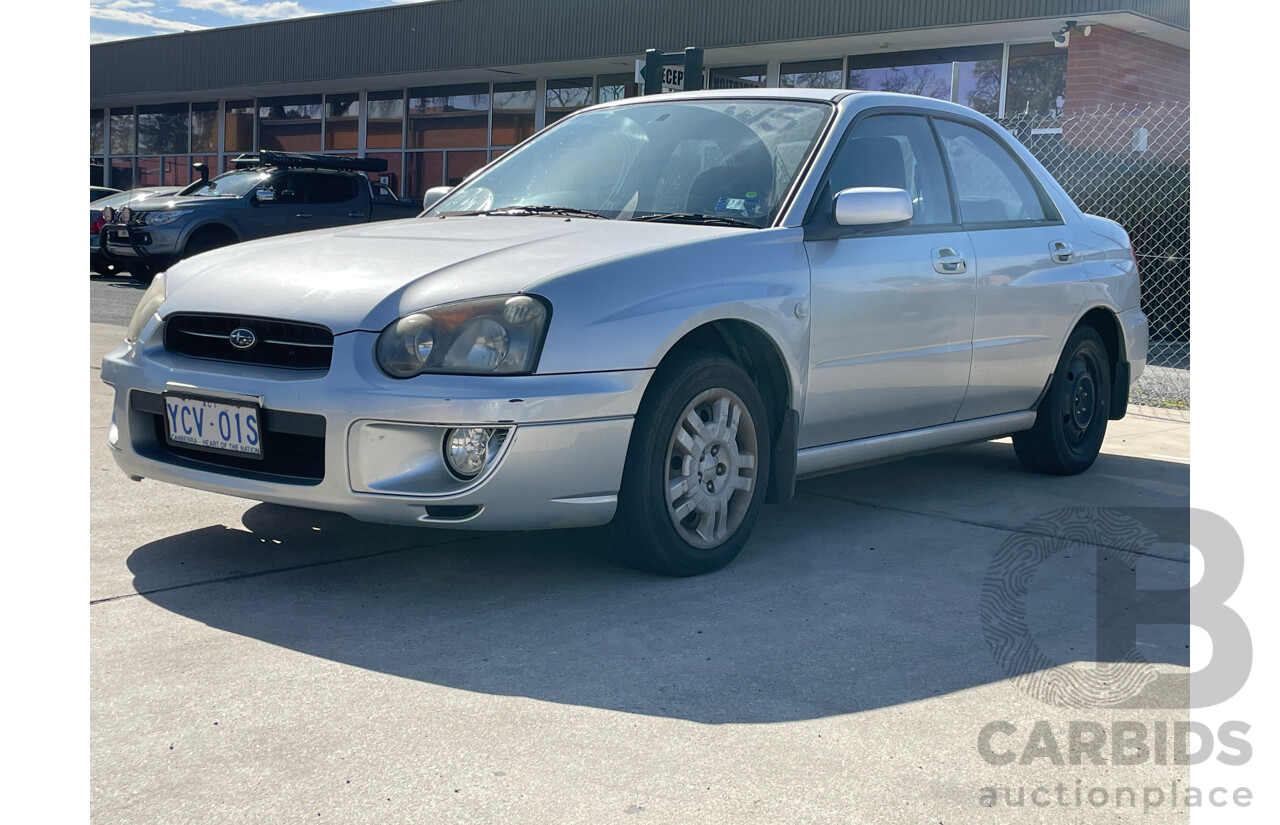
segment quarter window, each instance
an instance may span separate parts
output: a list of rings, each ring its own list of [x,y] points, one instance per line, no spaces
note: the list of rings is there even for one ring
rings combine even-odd
[[[1031,222],[1046,220],[1046,214],[1036,187],[1007,149],[986,133],[972,127],[952,121],[936,120],[936,126],[954,176],[963,222],[968,223],[1002,223],[1021,221]]]

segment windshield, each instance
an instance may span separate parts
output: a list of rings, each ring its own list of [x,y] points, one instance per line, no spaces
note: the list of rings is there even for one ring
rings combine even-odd
[[[556,124],[450,195],[430,212],[434,215],[481,212],[516,207],[554,207],[591,212],[601,217],[626,220],[681,219],[759,227],[768,226],[834,109],[826,103],[751,98],[739,99],[661,101],[585,111]]]
[[[257,184],[269,177],[269,173],[258,170],[235,170],[218,176],[205,184],[187,194],[197,197],[237,197],[245,195],[254,190]]]

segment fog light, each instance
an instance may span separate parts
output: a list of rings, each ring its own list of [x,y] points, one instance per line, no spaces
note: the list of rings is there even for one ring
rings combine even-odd
[[[463,479],[475,478],[488,464],[490,443],[494,430],[486,428],[460,428],[447,432],[445,440],[445,455],[449,468],[454,474]]]
[[[108,442],[110,447],[117,448],[119,440],[119,431],[114,419],[114,414],[113,414],[108,433]]]

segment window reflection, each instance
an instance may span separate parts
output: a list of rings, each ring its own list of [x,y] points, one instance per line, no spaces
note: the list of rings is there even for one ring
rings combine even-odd
[[[484,166],[487,162],[487,151],[452,151],[447,153],[446,170],[446,183],[451,186],[455,186],[459,184],[473,172]]]
[[[1002,47],[998,45],[849,56],[848,88],[912,94],[957,102],[994,117],[998,114]]]
[[[843,68],[841,59],[784,63],[780,65],[779,86],[786,88],[826,88],[835,89],[844,88]]]
[[[224,132],[224,147],[226,152],[249,152],[254,150],[254,129],[255,109],[253,100],[227,101],[226,106]]]
[[[104,116],[102,110],[91,110],[90,117],[90,155],[100,155],[104,153]]]
[[[414,152],[406,154],[404,195],[420,202],[426,191],[430,188],[442,185],[444,181],[444,152]]]
[[[708,87],[714,89],[760,88],[767,85],[767,66],[762,65],[713,68],[709,70]]]
[[[367,108],[366,147],[371,148],[401,148],[403,141],[403,131],[405,107],[403,90],[372,92],[367,95]]]
[[[135,125],[133,109],[128,107],[123,109],[112,109],[110,117],[110,149],[112,155],[132,155],[135,151]]]
[[[606,102],[640,95],[639,85],[635,82],[633,73],[616,73],[614,74],[603,74],[598,77],[597,93],[595,102]]]
[[[353,150],[358,148],[358,126],[360,111],[359,95],[355,93],[339,95],[325,95],[325,150]]]
[[[259,149],[301,152],[316,151],[321,148],[321,102],[320,95],[260,99],[258,108],[259,124]]]
[[[137,118],[137,151],[142,154],[175,154],[188,152],[188,105],[184,103],[139,107]]]
[[[416,148],[486,147],[488,143],[489,107],[488,84],[465,84],[452,86],[414,88],[409,91],[409,147]]]
[[[546,87],[546,125],[549,125],[576,110],[589,105],[593,102],[593,88],[592,77],[548,80]]]
[[[493,108],[492,145],[514,145],[533,134],[536,100],[536,84],[532,81],[493,85]]]
[[[192,104],[190,128],[191,152],[217,152],[217,136],[216,132],[217,118],[217,102],[205,102]]]
[[[1058,48],[1051,43],[1010,45],[1005,110],[1005,117],[1033,116],[1061,118],[1064,102],[1067,68],[1067,50]]]

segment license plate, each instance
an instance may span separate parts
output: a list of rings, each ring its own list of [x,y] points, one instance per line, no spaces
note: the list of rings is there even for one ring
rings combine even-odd
[[[167,394],[164,397],[168,440],[172,443],[222,453],[232,453],[255,458],[262,458],[261,408],[252,404],[238,404],[195,397]]]
[[[126,230],[114,230],[112,233],[113,237],[118,240],[123,240],[127,241],[129,237],[129,232]]]

